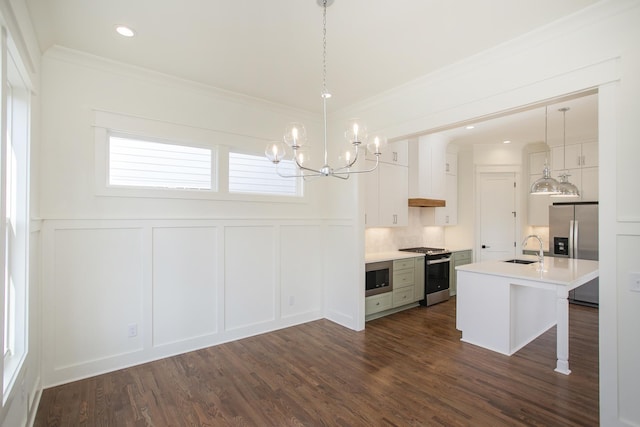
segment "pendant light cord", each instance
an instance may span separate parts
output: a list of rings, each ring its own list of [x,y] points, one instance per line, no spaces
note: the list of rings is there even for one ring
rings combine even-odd
[[[566,173],[566,112],[569,108],[565,107],[558,110],[563,112],[563,170],[564,168]]]

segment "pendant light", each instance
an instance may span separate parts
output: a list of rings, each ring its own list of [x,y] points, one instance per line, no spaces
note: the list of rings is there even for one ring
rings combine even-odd
[[[568,107],[564,107],[557,110],[563,113],[563,168],[564,168],[563,172],[560,176],[560,181],[557,188],[559,193],[551,196],[554,197],[563,197],[567,198],[572,197],[579,197],[579,192],[577,187],[573,184],[568,181],[569,174],[566,168],[566,113],[569,109]]]
[[[532,185],[530,190],[530,194],[535,195],[551,195],[558,194],[558,181],[551,177],[549,167],[545,158],[545,163],[543,171],[543,177],[535,181]],[[547,113],[547,108],[545,105],[545,144],[548,148],[547,141],[548,124]]]

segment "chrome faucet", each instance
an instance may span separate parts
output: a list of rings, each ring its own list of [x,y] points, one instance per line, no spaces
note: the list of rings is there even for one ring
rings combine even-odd
[[[521,245],[523,248],[525,247],[528,240],[528,239],[533,238],[537,239],[540,245],[538,257],[541,269],[543,268],[544,262],[543,243],[541,238],[537,235],[527,235],[529,236],[525,237]]]

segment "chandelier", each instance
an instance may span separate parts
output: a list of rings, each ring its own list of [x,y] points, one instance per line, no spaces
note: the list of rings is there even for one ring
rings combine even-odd
[[[334,0],[317,0],[318,5],[323,8],[323,45],[322,68],[322,90],[321,95],[323,107],[324,155],[324,165],[318,168],[314,168],[308,165],[308,153],[305,149],[305,144],[307,139],[304,125],[300,123],[290,123],[285,130],[283,142],[272,142],[268,144],[265,150],[266,157],[275,164],[277,174],[285,178],[300,178],[330,176],[347,180],[352,173],[364,173],[374,171],[377,167],[382,150],[386,143],[386,139],[379,135],[372,136],[368,138],[366,126],[355,119],[351,120],[348,124],[345,133],[345,137],[348,142],[348,149],[340,156],[341,164],[338,168],[330,167],[328,157],[327,130],[327,101],[331,96],[326,85],[326,58],[327,54],[326,31],[326,8],[332,4]],[[357,162],[363,144],[375,156],[376,162],[372,168],[364,170],[350,170]],[[291,153],[288,148],[292,150],[292,159],[297,169],[295,173],[283,173],[277,168],[280,162],[287,159]]]

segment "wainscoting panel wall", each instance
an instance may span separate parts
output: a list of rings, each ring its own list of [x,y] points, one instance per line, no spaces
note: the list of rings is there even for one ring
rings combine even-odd
[[[233,330],[275,320],[275,315],[278,311],[275,305],[276,279],[275,228],[267,226],[235,226],[225,228],[225,325],[225,330]]]
[[[153,287],[152,293],[153,309],[153,346],[160,346],[201,336],[214,334],[218,331],[217,318],[217,272],[219,268],[217,264],[217,227],[182,227],[170,228],[153,228],[153,275],[152,279]]]
[[[280,297],[281,317],[288,318],[310,312],[319,312],[322,307],[323,272],[321,255],[318,249],[322,247],[322,231],[320,226],[302,226],[289,225],[280,227],[280,266],[284,267],[279,270],[281,288]]]
[[[54,355],[53,369],[71,369],[75,366],[142,350],[141,336],[127,338],[127,328],[129,324],[140,324],[142,320],[142,296],[143,276],[142,229],[132,228],[74,229],[55,230],[54,237],[56,249],[54,260],[55,275],[51,276],[45,275],[45,286],[49,288],[44,303],[53,307],[53,315],[45,320],[46,329],[44,334],[53,338],[54,351],[44,352]]]
[[[47,387],[184,352],[321,318],[323,313],[325,247],[328,225],[322,220],[45,220],[42,227],[43,255],[43,346],[43,386]],[[351,232],[353,226],[340,227],[341,241]],[[350,245],[343,245],[340,253],[350,249]]]

